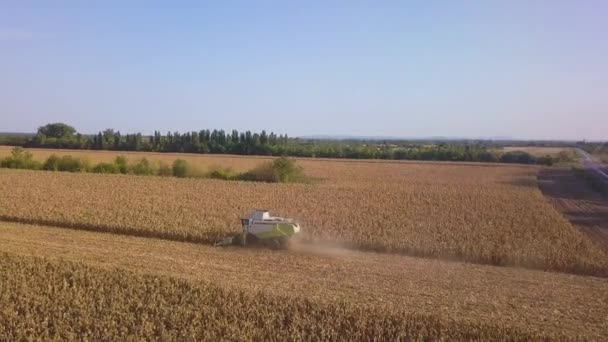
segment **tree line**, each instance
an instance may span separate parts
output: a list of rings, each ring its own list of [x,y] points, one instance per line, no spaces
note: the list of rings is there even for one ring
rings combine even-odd
[[[418,144],[405,141],[344,141],[314,140],[291,138],[284,134],[277,135],[273,132],[268,133],[264,130],[260,132],[212,130],[207,129],[183,133],[177,132],[168,132],[164,135],[159,131],[155,131],[153,135],[143,135],[139,133],[123,134],[119,131],[108,129],[93,135],[80,134],[71,126],[61,123],[52,123],[39,128],[36,134],[28,137],[20,136],[4,137],[0,142],[4,144],[28,147],[58,148],[97,150],[203,153],[305,157],[330,158],[373,159],[491,162],[534,164],[544,164],[549,165],[560,161],[556,157],[537,157],[521,151],[501,152],[488,143],[478,142],[444,142],[433,144]]]
[[[286,145],[289,139],[287,135],[278,135],[273,132],[268,133],[264,130],[259,133],[250,131],[240,132],[233,130],[228,133],[223,130],[211,130],[207,129],[183,133],[177,132],[168,132],[164,135],[159,131],[155,131],[153,135],[147,136],[140,133],[124,134],[113,129],[107,129],[93,135],[86,135],[79,133],[71,126],[61,123],[53,123],[40,127],[36,135],[21,142],[27,147],[40,147],[99,150],[134,151],[210,153],[254,154],[273,155],[277,146]]]

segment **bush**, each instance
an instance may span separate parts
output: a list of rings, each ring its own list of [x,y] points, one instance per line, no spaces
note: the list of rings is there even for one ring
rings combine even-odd
[[[499,161],[499,157],[494,153],[486,151],[482,152],[480,152],[477,157],[478,161],[483,162],[497,162]]]
[[[153,164],[149,162],[146,158],[143,158],[140,160],[135,164],[131,166],[130,170],[133,174],[138,175],[154,175],[156,174],[155,169]]]
[[[526,152],[520,151],[511,151],[513,152],[508,152],[503,154],[500,158],[500,162],[505,163],[533,164],[536,163],[536,158],[530,154]]]
[[[279,181],[272,164],[272,162],[264,162],[253,169],[243,174],[241,177],[242,180],[250,181],[269,182],[277,182]]]
[[[266,162],[247,172],[241,176],[241,179],[251,181],[274,182],[286,183],[297,182],[305,182],[306,178],[301,167],[297,165],[295,161],[284,157],[280,157],[271,162]]]
[[[0,162],[0,167],[6,168],[21,169],[30,169],[37,170],[42,168],[42,164],[39,162],[34,160],[31,152],[27,151],[20,147],[14,147],[11,152],[11,156],[3,158]]]
[[[120,173],[120,171],[118,167],[115,163],[98,163],[92,170],[92,172],[97,173],[111,174]]]
[[[279,182],[283,183],[296,182],[301,182],[305,180],[303,170],[300,166],[296,165],[295,160],[282,157],[275,159],[272,163],[272,167],[275,172]]]
[[[551,166],[555,163],[556,159],[549,155],[545,155],[547,156],[543,156],[537,157],[536,163],[542,165]]]
[[[42,164],[34,160],[32,154],[17,146],[12,152],[11,156],[5,158],[0,161],[0,166],[8,168],[35,169],[42,169],[52,171],[81,172],[88,172],[108,174],[127,173],[138,175],[152,175],[182,177],[206,177],[225,180],[241,180],[265,182],[279,182],[283,183],[308,181],[301,167],[297,166],[294,160],[283,157],[278,158],[271,162],[264,162],[248,172],[241,174],[230,168],[214,167],[208,173],[203,173],[185,160],[181,159],[175,160],[171,167],[163,162],[151,162],[144,157],[134,164],[129,164],[126,156],[117,156],[112,163],[103,162],[92,167],[87,159],[67,155],[60,157],[56,155],[52,155]]]
[[[117,156],[114,160],[114,164],[115,164],[119,172],[123,174],[127,174],[129,172],[128,159],[124,156]]]
[[[43,169],[45,170],[52,171],[59,171],[59,167],[61,158],[56,155],[52,154],[54,155],[49,156],[43,165]]]
[[[58,162],[56,171],[79,172],[86,172],[90,170],[90,163],[87,159],[69,156],[70,155],[66,155],[59,158]]]
[[[47,159],[41,166],[35,168],[42,168],[43,170],[54,171],[79,172],[88,172],[91,168],[90,163],[87,159],[69,156],[64,156],[60,157],[56,155],[50,155]]]
[[[189,167],[188,162],[182,159],[178,159],[173,162],[172,169],[173,176],[178,177],[187,177],[188,175],[188,171]]]
[[[226,180],[235,180],[240,178],[240,175],[236,172],[229,168],[217,167],[213,167],[215,168],[212,168],[208,175],[210,178]]]
[[[172,172],[173,176],[182,178],[185,177],[205,177],[205,174],[195,167],[187,162],[187,161],[182,159],[178,159],[173,162],[172,168]]]

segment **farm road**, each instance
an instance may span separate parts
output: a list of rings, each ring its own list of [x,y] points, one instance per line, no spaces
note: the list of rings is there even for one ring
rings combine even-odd
[[[99,267],[122,267],[138,272],[167,275],[188,279],[195,282],[208,281],[223,286],[256,291],[260,290],[286,295],[301,295],[313,300],[324,301],[346,300],[362,305],[395,306],[410,312],[436,314],[445,318],[465,321],[507,325],[530,331],[548,331],[569,334],[584,334],[585,338],[600,339],[608,336],[608,279],[604,279],[514,268],[488,266],[364,252],[330,253],[279,251],[233,247],[217,248],[196,244],[39,226],[0,222],[0,252],[54,258],[87,263]]]
[[[608,185],[608,166],[604,164],[596,158],[585,151],[579,148],[575,149],[581,158],[581,162],[584,168],[598,177],[604,182]]]

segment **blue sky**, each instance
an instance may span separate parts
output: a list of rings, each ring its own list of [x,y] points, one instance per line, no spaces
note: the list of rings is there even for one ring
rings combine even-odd
[[[439,136],[589,139],[608,139],[608,1],[519,1],[214,1],[204,2],[98,1],[0,1],[0,131],[31,131],[48,122],[63,121],[88,134],[110,127],[126,132],[181,131],[209,128],[269,130],[293,136],[315,134],[376,135],[411,137]]]

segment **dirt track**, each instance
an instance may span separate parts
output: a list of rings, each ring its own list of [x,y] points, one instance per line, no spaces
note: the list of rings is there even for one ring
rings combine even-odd
[[[500,323],[534,331],[550,331],[584,335],[595,338],[608,337],[608,279],[602,279],[520,269],[485,266],[399,256],[347,251],[339,249],[307,249],[296,251],[274,251],[258,249],[216,248],[201,245],[56,228],[5,223],[0,223],[0,252],[40,256],[85,262],[96,266],[109,267],[119,266],[139,272],[171,275],[196,281],[210,281],[221,285],[251,290],[261,290],[292,295],[301,295],[321,301],[346,300],[364,305],[382,305],[397,306],[414,312],[439,314],[444,317],[474,322]]]
[[[600,179],[603,183],[608,183],[608,167],[604,164],[596,157],[591,155],[585,151],[581,149],[576,149],[579,155],[580,155],[580,159],[582,164],[589,172],[593,174]]]

